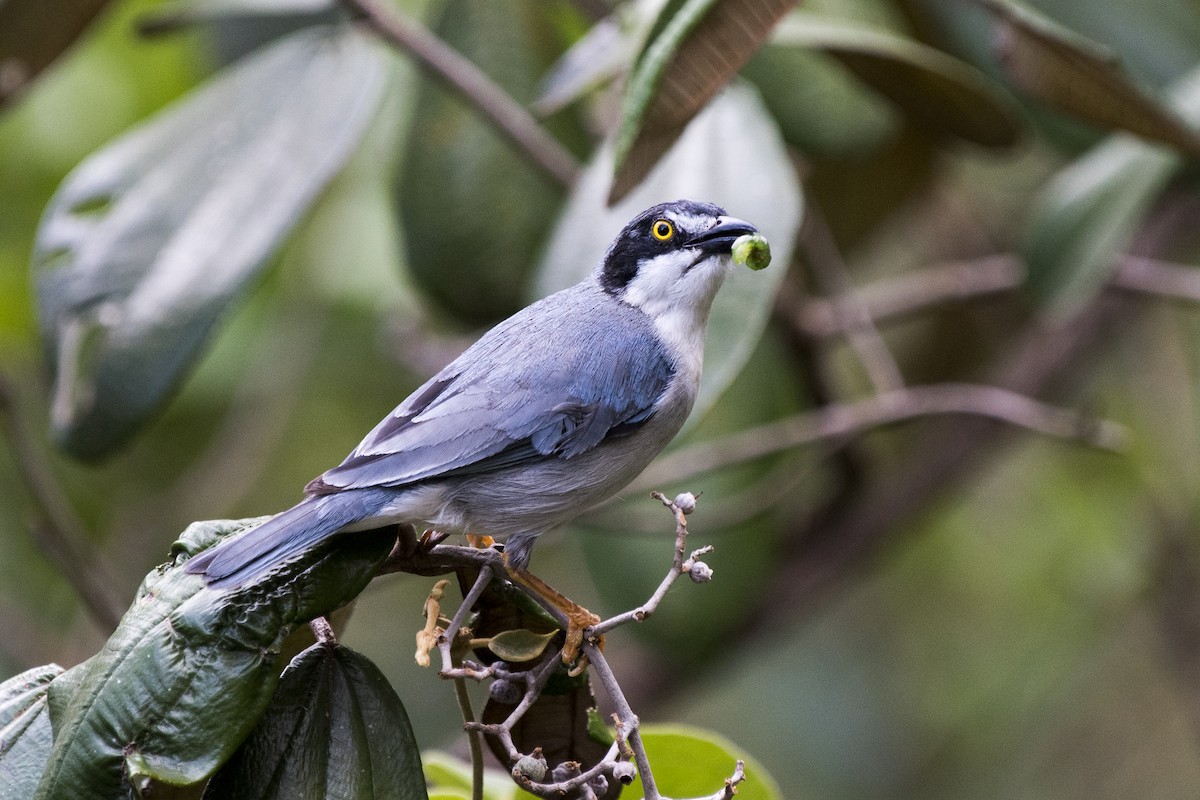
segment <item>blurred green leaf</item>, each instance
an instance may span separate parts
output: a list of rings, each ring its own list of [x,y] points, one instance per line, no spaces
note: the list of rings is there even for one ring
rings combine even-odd
[[[795,5],[795,0],[673,0],[665,5],[629,78],[615,142],[614,175],[607,202],[614,205],[641,183],[682,134],[692,119],[760,48],[778,21]]]
[[[386,678],[368,658],[342,645],[318,643],[299,654],[287,667],[261,720],[231,759],[208,784],[204,796],[216,800],[291,800],[295,798],[409,800],[425,800],[427,794],[419,751],[404,707]]]
[[[771,775],[756,761],[739,750],[737,746],[716,733],[698,728],[678,725],[649,725],[642,728],[641,734],[659,792],[671,797],[708,797],[719,791],[733,772],[737,760],[744,761],[746,780],[736,786],[738,800],[783,800],[783,796]],[[627,789],[631,797],[644,797],[640,776]]]
[[[429,800],[470,800],[472,789],[472,768],[470,764],[440,751],[428,751],[421,757],[427,785],[430,790]],[[485,768],[483,792],[484,800],[510,800],[520,792],[508,773]],[[521,790],[520,795],[526,797],[531,796]]]
[[[51,681],[64,672],[60,666],[53,664],[30,669],[0,684],[0,798],[24,798],[32,795],[45,768],[53,742],[47,695]]]
[[[0,109],[21,92],[33,78],[52,63],[76,40],[96,17],[108,4],[108,0],[1,0],[0,5]]]
[[[424,81],[413,112],[398,191],[400,214],[408,256],[408,267],[417,283],[444,309],[468,325],[489,324],[520,309],[527,279],[551,220],[562,202],[563,189],[523,159],[475,110],[440,86]],[[496,3],[491,0],[451,0],[445,3],[435,32],[448,44],[463,53],[517,100],[525,103],[535,96],[539,79],[565,45],[561,33],[552,23],[541,0]],[[584,143],[586,137],[571,115],[562,115],[547,123],[548,129],[567,145]]]
[[[1166,144],[1193,157],[1200,155],[1200,135],[1187,126],[1169,106],[1149,96],[1130,80],[1111,51],[1014,0],[983,0],[998,19],[997,50],[1001,61],[1013,82],[1042,103],[1100,128],[1124,130],[1150,140]]]
[[[540,115],[550,115],[618,76],[626,69],[635,55],[636,38],[617,18],[618,11],[596,23],[555,62],[542,79],[537,98],[532,105],[533,110]]]
[[[549,644],[559,634],[557,630],[539,634],[527,629],[514,629],[500,632],[489,639],[487,646],[490,651],[504,661],[519,663],[530,661],[541,655]]]
[[[64,182],[42,218],[34,253],[41,326],[56,377],[50,420],[55,438],[73,455],[88,458],[103,456],[125,441],[148,416],[159,409],[199,355],[214,324],[259,273],[281,241],[358,142],[380,99],[387,68],[382,52],[362,32],[349,28],[302,30],[227,71],[210,84],[88,158]]]
[[[1122,134],[1110,138],[1065,168],[1046,185],[1034,204],[1023,252],[1029,269],[1029,288],[1052,316],[1066,316],[1084,306],[1111,276],[1145,216],[1170,180],[1185,163],[1176,152]],[[1172,104],[1194,124],[1200,124],[1200,69],[1178,82],[1172,92]]]
[[[773,44],[818,50],[834,57],[866,84],[890,101],[913,122],[936,134],[948,134],[986,147],[1007,147],[1017,142],[1021,131],[1019,120],[1009,99],[979,70],[953,57],[913,40],[880,30],[803,13],[792,13],[777,29]]]
[[[81,796],[115,797],[128,776],[178,785],[193,784],[209,776],[233,752],[266,705],[278,679],[277,655],[292,627],[344,605],[367,584],[395,540],[389,529],[360,533],[304,555],[249,585],[221,592],[204,587],[203,577],[183,571],[186,558],[262,520],[198,522],[188,527],[173,548],[173,560],[148,574],[127,614],[102,651],[72,678],[74,693],[55,716],[55,747],[35,797],[42,800]]]
[[[861,157],[882,147],[895,135],[899,126],[899,115],[890,103],[868,88],[835,59],[826,54],[808,49],[768,43],[744,67],[741,74],[757,88],[787,143],[810,158]]]
[[[645,180],[622,201],[608,208],[607,195],[613,160],[612,147],[603,148],[581,176],[553,232],[540,265],[536,290],[541,296],[571,285],[586,276],[601,258],[610,241],[633,216],[655,203],[685,198],[718,203],[731,214],[754,223],[771,244],[775,264],[759,274],[740,267],[731,271],[711,310],[706,348],[704,377],[691,419],[699,419],[736,377],[764,331],[778,285],[787,271],[802,213],[802,197],[791,159],[774,123],[753,89],[738,85],[721,95],[699,116]]]

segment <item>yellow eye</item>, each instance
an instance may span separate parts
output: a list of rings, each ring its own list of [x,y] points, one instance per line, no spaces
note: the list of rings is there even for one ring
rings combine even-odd
[[[671,222],[664,219],[659,219],[653,225],[651,229],[652,236],[660,241],[668,241],[673,237],[675,230]]]

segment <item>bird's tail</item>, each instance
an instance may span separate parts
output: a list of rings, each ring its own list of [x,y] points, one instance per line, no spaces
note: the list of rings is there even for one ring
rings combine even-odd
[[[253,528],[191,558],[185,565],[186,572],[203,574],[208,585],[215,588],[236,587],[311,548],[351,524],[375,515],[383,505],[384,497],[379,491],[361,490],[310,497]]]

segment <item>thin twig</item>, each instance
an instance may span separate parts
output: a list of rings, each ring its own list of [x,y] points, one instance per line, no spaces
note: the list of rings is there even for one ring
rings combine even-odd
[[[466,686],[464,677],[453,677],[453,681],[456,699],[460,710],[468,740],[468,744],[472,767],[472,800],[483,800],[484,772],[483,751],[480,733],[472,727],[476,722],[470,698]],[[456,667],[462,665],[454,663]]]
[[[115,574],[91,544],[86,530],[74,511],[69,499],[18,418],[15,397],[7,380],[0,376],[0,432],[8,440],[15,467],[37,509],[39,519],[29,527],[38,546],[77,593],[90,617],[106,631],[114,630],[121,619],[125,605],[114,594],[117,582],[111,577]]]
[[[629,746],[633,753],[643,788],[645,800],[661,800],[639,730],[640,722],[630,706],[621,687],[599,647],[590,640],[585,640],[583,648],[591,666],[614,707]]]
[[[324,645],[329,645],[337,643],[336,635],[330,622],[325,616],[319,616],[309,622],[309,626],[317,642]]]
[[[838,328],[845,332],[848,342],[856,353],[876,391],[896,390],[904,385],[902,374],[865,306],[858,297],[849,279],[847,269],[832,233],[820,212],[811,203],[806,213],[800,241],[808,257],[807,262],[815,281],[827,297]]]
[[[1073,410],[1054,406],[1001,387],[970,384],[947,383],[898,389],[850,403],[832,405],[786,418],[751,429],[680,449],[655,461],[633,484],[633,489],[684,479],[722,467],[745,462],[819,441],[860,433],[895,422],[935,415],[954,415],[984,417],[1058,438],[1080,440],[1098,448],[1116,451],[1121,449],[1126,438],[1125,428],[1113,422],[1089,418]]]
[[[568,797],[595,798],[604,780],[629,780],[632,774],[623,759],[634,759],[648,800],[667,800],[658,791],[638,728],[639,722],[597,643],[601,634],[628,622],[643,620],[658,607],[671,584],[685,573],[698,583],[711,579],[712,571],[696,558],[712,549],[706,546],[686,555],[687,517],[695,508],[695,496],[683,493],[672,500],[657,492],[653,496],[672,513],[676,523],[675,550],[668,576],[644,605],[592,626],[583,645],[587,665],[594,671],[616,710],[617,740],[603,757],[584,772],[577,764],[557,765],[554,782],[534,781],[519,764],[524,756],[516,747],[512,732],[541,695],[551,676],[563,668],[560,650],[549,649],[543,653],[541,662],[525,670],[513,670],[501,660],[484,667],[458,657],[453,641],[463,629],[463,621],[496,570],[504,569],[495,550],[441,545],[421,547],[402,538],[389,559],[389,568],[426,574],[434,565],[449,571],[466,566],[480,566],[480,574],[436,642],[442,662],[441,677],[453,680],[468,733],[474,737],[482,733],[494,737],[514,766],[513,779],[528,792],[544,798]],[[465,680],[481,681],[490,678],[497,682],[525,683],[521,699],[501,723],[476,722],[466,694]],[[440,614],[441,581],[425,603],[426,625],[417,640],[428,639],[431,632],[429,617]],[[745,777],[740,765],[719,791],[700,800],[730,800],[734,786]],[[472,763],[476,766],[476,742],[472,737]],[[540,760],[540,748],[535,748],[534,760]],[[532,597],[523,585],[513,584]]]
[[[712,551],[712,547],[708,546],[695,550],[685,559],[684,555],[688,533],[686,515],[680,507],[660,493],[654,492],[652,496],[674,512],[676,522],[676,539],[673,563],[667,575],[646,603],[636,608],[601,621],[591,628],[589,636],[598,636],[629,622],[642,622],[655,612],[670,588],[681,575],[690,573],[695,567],[700,556]],[[711,578],[711,570],[705,576],[696,582],[701,582]]]
[[[418,64],[458,92],[538,167],[563,186],[572,186],[579,171],[578,163],[572,154],[547,132],[528,111],[470,61],[412,19],[374,0],[341,0],[342,4],[362,18],[365,23],[383,38],[416,59]]]

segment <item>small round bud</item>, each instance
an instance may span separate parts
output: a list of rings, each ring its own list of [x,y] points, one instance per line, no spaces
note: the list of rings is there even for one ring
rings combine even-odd
[[[688,573],[690,578],[693,582],[698,584],[710,581],[713,577],[714,572],[708,564],[702,561],[696,561],[691,566]]]
[[[614,778],[624,785],[631,784],[636,774],[636,770],[633,764],[629,762],[619,762],[613,766],[612,773]]]
[[[597,797],[603,797],[607,795],[609,786],[608,780],[602,773],[587,783]]]
[[[685,492],[677,495],[674,499],[673,504],[685,515],[689,515],[696,509],[696,498],[694,494],[689,492]]]
[[[539,747],[534,754],[521,756],[513,768],[512,773],[515,778],[525,777],[534,782],[542,782],[547,772],[547,763],[540,753]]]
[[[566,781],[579,775],[581,772],[579,763],[574,761],[567,761],[559,764],[551,770],[551,781],[556,783]]]
[[[490,685],[488,689],[489,697],[496,702],[505,705],[515,705],[519,703],[524,693],[522,687],[512,680],[496,679]]]

